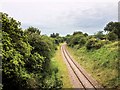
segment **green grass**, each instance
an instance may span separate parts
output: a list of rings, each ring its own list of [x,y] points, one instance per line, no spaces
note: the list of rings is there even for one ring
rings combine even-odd
[[[67,47],[68,50],[76,61],[86,69],[99,83],[105,87],[110,88],[119,88],[120,90],[120,77],[118,77],[118,66],[119,62],[118,57],[118,42],[113,42],[115,43],[112,43],[105,45],[99,49],[97,50],[93,50],[89,51],[84,47],[83,47],[79,49],[77,49],[77,46],[73,48]]]
[[[51,66],[54,68],[58,68],[58,74],[57,72],[58,77],[61,77],[63,84],[63,88],[72,88],[72,85],[69,78],[69,73],[66,65],[63,59],[62,54],[60,49],[60,45],[58,48],[58,49],[55,54],[51,61]]]

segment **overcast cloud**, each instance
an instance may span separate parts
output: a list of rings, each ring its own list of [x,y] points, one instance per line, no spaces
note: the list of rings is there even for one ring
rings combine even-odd
[[[22,28],[28,28],[29,26],[33,26],[39,28],[42,32],[44,34],[48,34],[48,35],[54,32],[57,32],[61,34],[62,35],[71,34],[72,32],[82,30],[80,31],[86,32],[90,34],[93,34],[98,31],[103,29],[105,25],[106,24],[111,21],[117,21],[118,9],[117,10],[119,0],[103,0],[105,1],[99,0],[33,0],[25,0],[1,0],[0,3],[1,3],[0,6],[1,7],[0,11],[4,12],[9,14],[9,16],[13,17],[22,23]]]

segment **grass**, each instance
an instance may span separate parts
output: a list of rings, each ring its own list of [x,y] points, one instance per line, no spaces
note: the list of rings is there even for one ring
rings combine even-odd
[[[53,67],[57,67],[58,69],[58,74],[57,72],[58,77],[61,77],[63,84],[63,88],[72,88],[72,85],[70,81],[69,74],[67,67],[63,59],[62,54],[60,48],[60,46],[58,46],[58,49],[55,54],[51,61],[51,66]]]
[[[86,50],[86,48],[84,47],[77,49],[77,47],[72,48],[68,47],[67,48],[70,53],[77,62],[85,68],[88,72],[89,73],[102,85],[107,88],[119,88],[120,90],[120,77],[118,75],[118,66],[119,62],[118,57],[118,45],[117,47],[118,42],[113,42],[115,43],[112,43],[105,45],[99,49],[98,50],[94,50],[90,51]]]

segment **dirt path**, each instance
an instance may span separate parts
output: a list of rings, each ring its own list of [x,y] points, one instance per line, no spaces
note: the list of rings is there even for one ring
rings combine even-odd
[[[73,59],[70,55],[68,51],[66,49],[66,45],[65,44],[61,46],[61,53],[62,51],[63,58],[68,68],[69,73],[72,84],[74,88],[78,88],[84,90],[90,89],[95,90],[102,88],[103,89],[101,85],[99,85],[97,81],[92,78],[80,65],[74,60]]]

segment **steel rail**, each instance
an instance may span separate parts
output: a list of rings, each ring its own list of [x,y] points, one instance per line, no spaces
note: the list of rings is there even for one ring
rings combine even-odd
[[[75,74],[78,79],[80,83],[83,87],[85,90],[86,90],[86,88],[83,83],[80,79],[79,77],[73,68],[69,61],[67,57],[68,56],[69,58],[79,71],[85,78],[90,84],[93,88],[93,89],[97,90],[97,89],[94,85],[88,78],[82,71],[76,64],[72,58],[70,56],[68,52],[65,48],[66,47],[62,46],[62,49],[64,56],[69,64],[71,68]],[[67,56],[66,55],[67,53]]]

